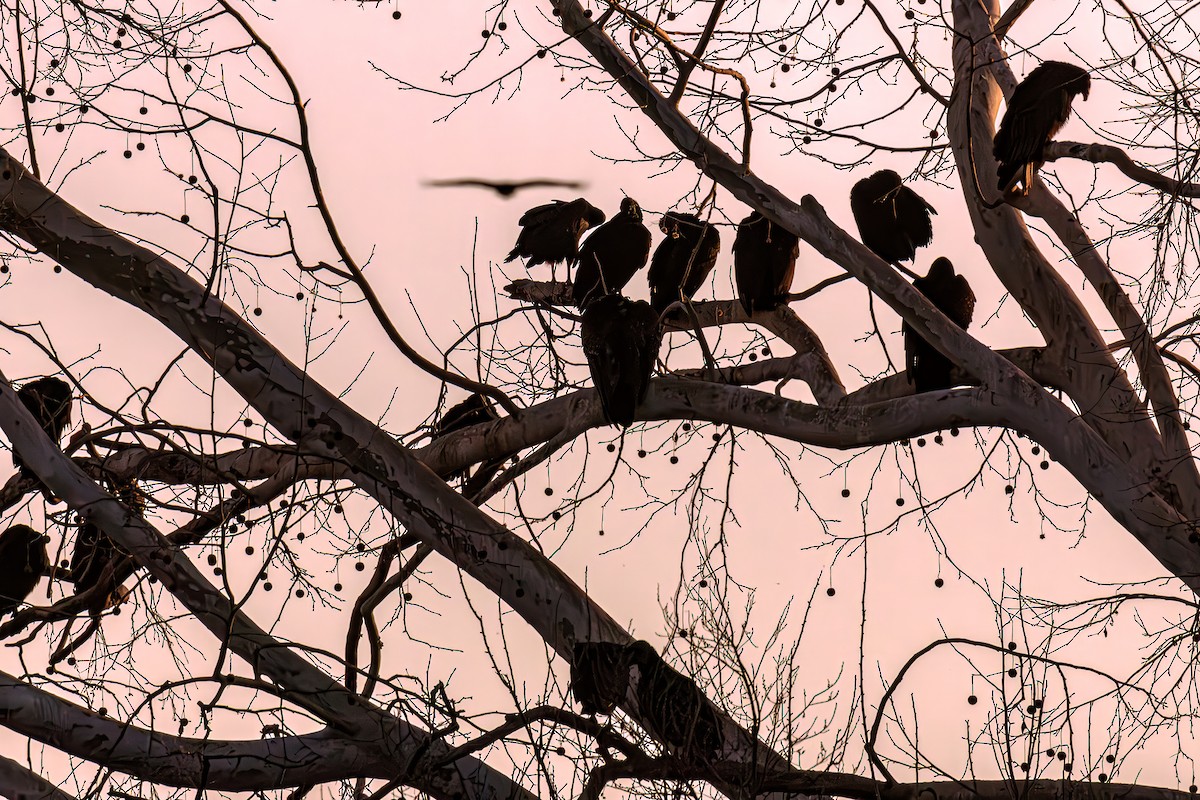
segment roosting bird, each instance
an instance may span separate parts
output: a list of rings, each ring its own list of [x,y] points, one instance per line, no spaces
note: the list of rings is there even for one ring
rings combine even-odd
[[[115,604],[113,600],[118,588],[113,568],[118,556],[124,554],[106,533],[93,523],[89,521],[82,524],[77,535],[70,563],[70,578],[74,585],[74,594],[79,595],[103,584],[105,588],[99,592],[88,611],[98,613],[106,607]],[[137,481],[132,479],[124,481],[106,480],[110,492],[126,506],[134,517],[144,518],[146,504]]]
[[[436,440],[448,434],[476,425],[500,419],[500,416],[490,401],[478,393],[473,393],[464,400],[448,409],[434,427],[432,438]],[[503,456],[481,463],[467,483],[474,489],[482,488],[493,477],[505,460]],[[470,467],[464,467],[446,475],[446,481],[462,478],[466,479],[470,472]],[[464,487],[464,493],[473,493]]]
[[[502,197],[507,198],[512,197],[517,191],[533,188],[563,188],[577,190],[582,188],[583,184],[578,182],[547,179],[534,179],[522,181],[492,181],[484,179],[468,178],[456,179],[425,181],[426,186],[441,188],[483,188],[492,190]]]
[[[597,228],[584,242],[579,251],[579,263],[573,287],[573,296],[577,306],[581,308],[591,299],[607,293],[620,293],[634,274],[645,266],[649,258],[652,237],[648,228],[644,225],[641,208],[633,198],[625,197],[621,202],[620,211],[614,218]]]
[[[607,642],[578,642],[574,645],[570,673],[571,691],[583,714],[611,714],[619,702],[625,698],[629,683],[630,663],[626,645]]]
[[[933,262],[927,276],[913,280],[913,287],[929,299],[931,303],[960,328],[966,330],[972,320],[976,299],[965,277],[956,274],[952,264],[947,258],[938,258]],[[916,394],[938,389],[951,388],[955,385],[952,376],[953,364],[906,323],[903,326],[908,381],[913,384]]]
[[[717,228],[693,215],[667,211],[660,220],[659,228],[667,237],[656,249],[652,258],[648,278],[650,289],[650,302],[655,311],[662,313],[668,306],[684,297],[690,299],[705,281],[714,266],[720,247],[720,238]]]
[[[1034,174],[1044,160],[1043,150],[1069,118],[1074,97],[1080,94],[1086,102],[1090,89],[1090,77],[1086,70],[1072,64],[1047,60],[1031,72],[1015,89],[1009,101],[994,141],[993,153],[997,161],[997,186],[1004,194],[1021,182],[1023,194],[1028,194]]]
[[[720,720],[715,711],[694,682],[667,665],[650,644],[644,641],[638,641],[628,647],[628,654],[631,664],[638,667],[638,679],[635,692],[640,714],[650,732],[658,739],[678,752],[711,760],[722,747],[723,737]]]
[[[782,303],[790,288],[799,251],[799,238],[756,211],[739,223],[733,247],[735,279],[739,298],[747,314],[772,310]]]
[[[558,201],[528,209],[518,222],[522,229],[514,247],[504,260],[509,263],[519,257],[525,257],[529,268],[541,263],[553,264],[564,261],[569,265],[578,260],[580,236],[590,227],[599,225],[606,220],[605,214],[582,198],[567,202]]]
[[[600,397],[605,418],[609,423],[627,427],[634,421],[636,410],[645,397],[662,338],[662,332],[657,313],[645,301],[633,301],[621,295],[605,295],[588,303],[581,316],[581,332],[582,346],[588,362],[592,378]]]
[[[904,185],[899,175],[893,170],[880,170],[856,183],[852,188],[850,196],[851,207],[863,244],[884,260],[893,263],[913,260],[917,248],[927,246],[932,238],[931,214],[936,215],[936,210],[916,192]]]
[[[43,377],[25,384],[18,392],[18,398],[31,413],[49,438],[57,443],[71,420],[72,400],[72,391],[67,383],[57,377]],[[13,464],[18,470],[22,478],[36,479],[35,473],[25,465],[15,447],[13,453]],[[43,492],[49,492],[46,488],[42,487]]]
[[[47,537],[27,526],[17,524],[0,533],[0,617],[12,612],[31,594],[48,567],[49,559],[46,547]]]

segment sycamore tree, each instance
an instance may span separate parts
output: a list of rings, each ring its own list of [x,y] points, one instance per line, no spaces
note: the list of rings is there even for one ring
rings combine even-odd
[[[1200,486],[1189,425],[1198,399],[1195,184],[1196,8],[1173,2],[988,0],[608,1],[520,0],[426,8],[397,5],[4,1],[0,161],[0,429],[33,474],[14,474],[2,490],[6,521],[45,533],[50,563],[27,602],[2,622],[0,796],[30,798],[203,796],[521,798],[632,793],[872,797],[1089,795],[1182,796],[1195,791]],[[486,216],[421,186],[414,162],[491,168],[482,178],[538,177],[560,153],[609,194],[589,196],[612,216],[622,192],[637,196],[651,226],[670,208],[697,213],[720,230],[727,253],[693,305],[669,311],[655,377],[630,429],[607,426],[583,356],[568,284],[501,263],[520,213],[496,198]],[[887,166],[939,208],[934,240],[915,267],[949,254],[980,295],[975,328],[960,330],[859,241],[844,209],[852,181]],[[611,715],[581,715],[567,684],[577,643],[648,641],[719,722],[714,752],[671,746],[651,717],[679,698],[642,698],[643,667]],[[1094,87],[1026,194],[998,192],[991,144],[1004,103],[1022,76],[1049,58],[1088,67]],[[728,246],[748,209],[800,236],[804,249],[789,304],[747,316],[730,289]],[[957,388],[914,394],[903,368],[901,319],[954,363]],[[52,374],[72,388],[72,419],[59,442],[46,435],[15,389]],[[439,436],[438,419],[471,392],[490,398],[498,418]],[[71,555],[83,537],[110,539],[100,582],[84,589]],[[6,550],[0,578],[22,574],[21,561]],[[547,144],[512,154],[517,136]]]

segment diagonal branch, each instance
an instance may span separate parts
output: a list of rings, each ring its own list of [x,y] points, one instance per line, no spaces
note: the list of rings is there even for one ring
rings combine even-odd
[[[1047,145],[1043,152],[1044,160],[1050,162],[1063,158],[1072,158],[1090,162],[1095,164],[1106,163],[1114,165],[1124,174],[1133,180],[1173,196],[1194,198],[1200,196],[1200,183],[1174,179],[1138,164],[1121,148],[1111,145],[1096,143],[1089,144],[1069,141],[1054,141]]]

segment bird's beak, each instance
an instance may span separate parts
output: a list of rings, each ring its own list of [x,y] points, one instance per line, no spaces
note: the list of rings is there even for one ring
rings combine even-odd
[[[1087,100],[1089,96],[1089,91],[1091,90],[1086,90],[1082,93],[1082,97],[1084,101],[1088,101]]]

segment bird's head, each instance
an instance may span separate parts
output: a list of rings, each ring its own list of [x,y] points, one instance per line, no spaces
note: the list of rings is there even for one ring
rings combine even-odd
[[[926,279],[932,279],[936,281],[952,278],[956,275],[952,262],[948,259],[943,257],[938,257],[931,265]]]
[[[651,644],[643,640],[639,640],[628,646],[626,651],[629,657],[630,663],[634,665],[645,666],[662,660]]]
[[[679,227],[679,221],[674,214],[668,212],[661,217],[659,223],[659,228],[662,233],[672,238],[679,238],[680,234]]]
[[[1076,93],[1082,96],[1083,101],[1087,101],[1090,91],[1090,87],[1091,81],[1090,77],[1085,72],[1080,79],[1076,81]]]
[[[621,213],[636,220],[641,221],[643,217],[641,209],[637,201],[630,197],[624,197],[621,201],[620,209]]]

